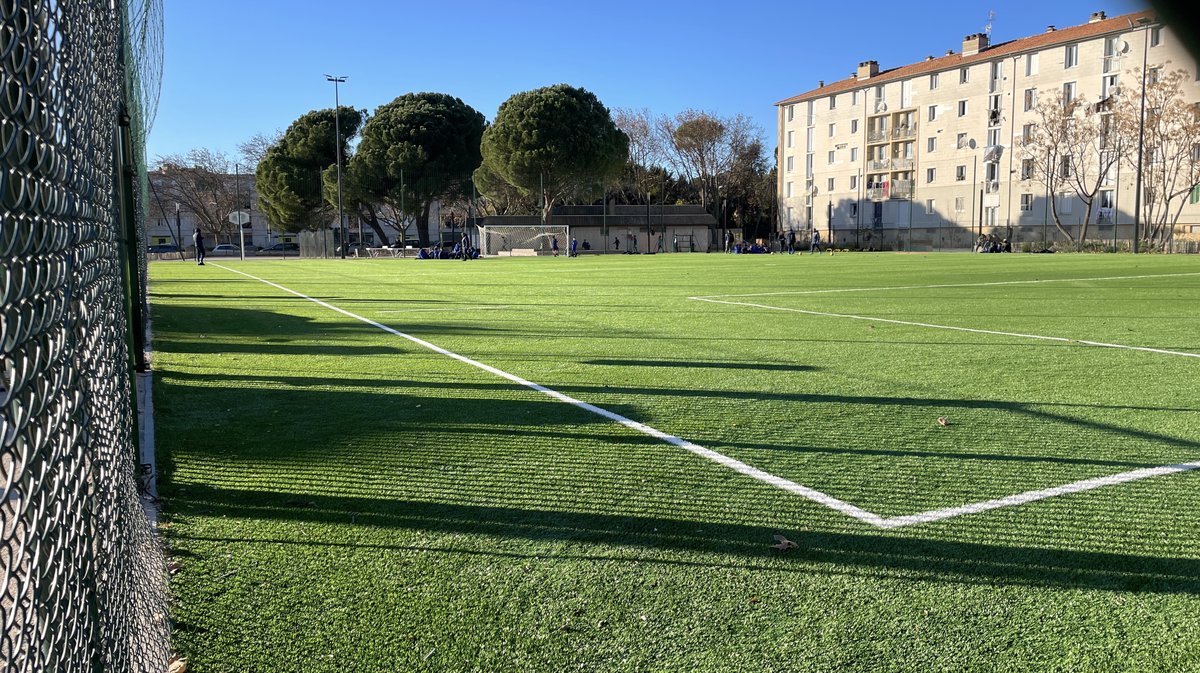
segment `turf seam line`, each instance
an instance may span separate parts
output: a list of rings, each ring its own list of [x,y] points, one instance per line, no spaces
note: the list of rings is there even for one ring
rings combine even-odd
[[[817,316],[841,318],[956,331],[972,333],[1014,337],[1116,349],[1129,350],[1184,357],[1200,358],[1200,354],[1147,347],[1125,345],[1071,338],[1000,331],[908,321],[850,314],[843,314],[775,306],[746,302],[728,301],[702,297],[688,297],[693,300],[717,304],[733,305],[798,313]]]
[[[725,294],[689,297],[689,299],[700,300],[765,296],[784,296],[898,290],[979,287],[1068,282],[1082,282],[1138,279],[1200,276],[1200,272],[1182,272],[1177,273],[1081,278],[1021,280],[974,283],[941,284],[825,289],[737,294]]]
[[[1083,480],[1051,488],[1029,491],[997,499],[896,517],[886,518],[817,490],[769,473],[715,451],[661,431],[608,410],[576,399],[562,393],[441,347],[432,343],[265,279],[225,266],[213,263],[216,267],[260,282],[409,341],[422,347],[616,422],[631,429],[656,438],[767,484],[838,511],[853,518],[881,529],[893,529],[1023,504],[1052,497],[1158,476],[1200,469],[1200,462],[1187,463],[1134,470],[1117,474]]]

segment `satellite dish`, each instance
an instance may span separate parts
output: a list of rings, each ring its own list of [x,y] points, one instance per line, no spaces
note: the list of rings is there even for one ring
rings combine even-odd
[[[1129,48],[1128,42],[1123,39],[1118,39],[1115,45],[1115,48],[1118,53],[1126,53]]]
[[[816,185],[814,184],[811,188],[811,194],[815,195],[818,193],[818,189]]]
[[[977,142],[973,139],[969,139],[967,143],[968,147],[973,150],[977,147]]]

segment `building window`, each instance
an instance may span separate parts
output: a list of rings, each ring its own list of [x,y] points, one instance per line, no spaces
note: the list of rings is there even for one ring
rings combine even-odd
[[[966,165],[958,165],[955,172],[956,180],[960,182],[965,181],[966,177]]]
[[[851,101],[852,107],[858,104],[858,92],[859,91],[855,90],[851,92],[852,99]]]
[[[1021,180],[1028,180],[1032,179],[1034,170],[1034,159],[1023,159],[1021,165]]]
[[[786,171],[790,173],[794,168],[794,157],[789,155],[786,159]]]
[[[1200,185],[1196,185],[1192,190],[1190,194],[1190,203],[1193,204],[1200,203]]]
[[[836,133],[836,123],[830,123],[828,126],[828,133],[829,137],[834,137]]]
[[[1071,156],[1062,156],[1060,161],[1059,172],[1060,177],[1065,178],[1069,178],[1071,175]]]
[[[1024,193],[1020,195],[1020,211],[1031,211],[1033,206],[1033,194],[1029,193]]]
[[[964,133],[958,133],[956,139],[956,147],[959,149],[963,149],[968,148],[969,142],[967,137],[967,133],[963,132]]]
[[[1033,139],[1035,129],[1035,125],[1031,123],[1023,125],[1021,139],[1022,143],[1030,143]]]
[[[829,110],[835,110],[836,108],[837,95],[835,93],[829,97]]]
[[[929,90],[937,90],[939,83],[939,73],[934,73],[930,75],[929,84]]]
[[[1161,45],[1161,27],[1155,27],[1150,30],[1150,47],[1155,47]]]
[[[789,181],[786,183],[786,187],[785,194],[786,198],[792,198],[793,194],[793,183]]]
[[[789,206],[786,212],[787,220],[789,224],[793,221],[793,208]]]
[[[856,218],[858,214],[858,203],[849,203],[849,216],[852,218]]]
[[[806,154],[806,158],[805,173],[806,177],[811,177],[813,174],[814,154],[810,152]]]
[[[1064,107],[1069,106],[1074,101],[1076,93],[1076,82],[1068,82],[1063,84],[1063,103]]]
[[[836,157],[836,150],[832,150],[828,152],[828,163],[831,164],[835,163]]]
[[[1038,53],[1034,52],[1026,55],[1025,70],[1025,75],[1028,77],[1038,75]]]
[[[925,203],[925,212],[927,215],[931,215],[935,213],[936,204],[934,199],[928,199]]]
[[[815,135],[815,131],[813,127],[808,127],[806,131],[807,150],[811,152],[814,145]]]
[[[787,148],[793,148],[794,132],[789,130],[786,137],[787,139],[786,144]]]
[[[988,129],[987,134],[987,146],[993,146],[1000,144],[1000,128],[994,128],[992,129]]]
[[[1029,111],[1034,109],[1037,104],[1037,88],[1031,88],[1024,91],[1024,111]]]
[[[929,105],[928,108],[928,121],[935,121],[937,117],[937,105]]]
[[[955,197],[955,203],[954,207],[955,211],[959,213],[964,212],[965,208],[965,197]]]
[[[850,162],[858,162],[858,148],[853,146],[850,150]]]
[[[853,134],[857,133],[859,125],[857,119],[855,119],[850,121],[850,133]]]
[[[811,225],[815,224],[813,220],[813,210],[811,205],[805,207],[805,221]]]
[[[1078,45],[1074,44],[1065,46],[1064,61],[1064,69],[1068,69],[1074,67],[1078,64]]]
[[[936,149],[936,145],[937,137],[931,137],[927,139],[927,152],[934,152]]]
[[[969,82],[969,67],[964,67],[960,69],[959,77],[960,79],[960,84],[964,84]]]
[[[1150,67],[1147,71],[1147,84],[1151,85],[1159,83],[1162,67]]]
[[[927,168],[926,182],[930,183],[934,182],[936,174],[936,168]]]
[[[794,117],[794,105],[787,105],[787,121],[789,122],[793,121]]]
[[[1060,205],[1057,211],[1061,214],[1068,215],[1072,214],[1073,208],[1074,197],[1070,195],[1064,194],[1060,196]]]
[[[967,115],[968,105],[968,100],[959,100],[957,106],[958,116],[963,117]]]
[[[827,192],[831,192],[835,191],[835,178],[828,178],[827,183]]]
[[[858,187],[858,175],[850,175],[850,189],[855,191]]]

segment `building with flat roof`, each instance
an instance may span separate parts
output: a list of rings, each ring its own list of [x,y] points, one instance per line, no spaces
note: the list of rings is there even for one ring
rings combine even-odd
[[[1148,11],[1108,18],[1104,12],[1094,12],[1085,24],[1059,29],[1050,25],[1044,33],[993,45],[985,33],[966,35],[959,50],[884,71],[875,60],[862,61],[850,76],[775,103],[778,115],[778,190],[780,231],[817,229],[840,245],[877,249],[969,248],[979,233],[998,233],[1017,241],[1055,240],[1057,236],[1049,204],[1055,198],[1063,226],[1080,226],[1085,209],[1074,193],[1049,194],[1032,176],[1020,150],[1020,138],[1031,130],[1038,99],[1060,90],[1064,96],[1101,100],[1124,85],[1140,92],[1140,82],[1127,82],[1145,62],[1150,77],[1163,68],[1188,70],[1185,100],[1200,101],[1200,72],[1184,45]],[[1089,226],[1089,239],[1130,239],[1133,233],[1136,173],[1123,163],[1107,176]],[[1200,223],[1200,199],[1194,191],[1179,223]],[[1178,230],[1200,234],[1200,224],[1187,224]]]

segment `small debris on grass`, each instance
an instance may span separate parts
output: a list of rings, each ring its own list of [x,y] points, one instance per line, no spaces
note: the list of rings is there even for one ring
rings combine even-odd
[[[603,628],[607,626],[607,621],[603,619],[601,619],[597,621],[596,627],[599,628]]]
[[[950,424],[947,418],[943,416],[937,417],[937,423],[941,426],[945,427]]]
[[[773,536],[777,543],[770,546],[783,551],[787,551],[798,547],[798,544],[788,539],[782,535],[777,534]]]
[[[182,568],[182,563],[177,560],[173,560],[167,565],[167,570],[170,575],[174,575],[178,573]]]
[[[426,653],[422,659],[423,661],[427,661],[436,651],[436,648],[435,648]]]

